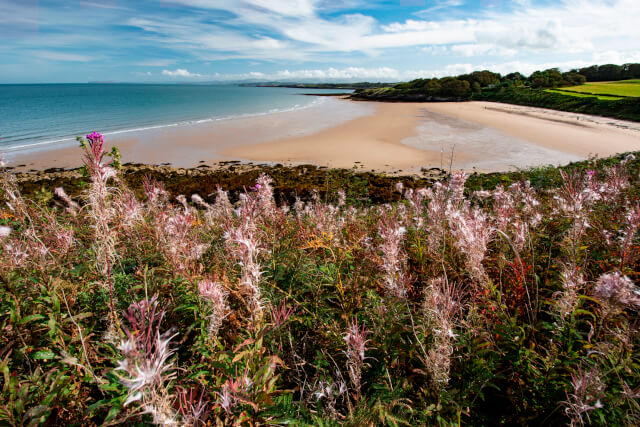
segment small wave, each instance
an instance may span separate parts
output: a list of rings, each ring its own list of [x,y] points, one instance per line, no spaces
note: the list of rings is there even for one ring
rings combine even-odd
[[[318,106],[328,101],[328,98],[323,97],[319,97],[308,104],[297,104],[289,108],[275,108],[264,112],[250,113],[245,113],[233,115],[213,117],[203,119],[191,120],[186,120],[174,123],[162,124],[103,132],[103,135],[107,136],[152,130],[202,124],[229,120],[242,119],[298,111]],[[56,139],[41,141],[18,145],[12,145],[8,144],[5,146],[0,145],[0,152],[8,153],[23,150],[27,150],[41,148],[51,145],[59,144],[76,140],[76,136],[69,136]]]

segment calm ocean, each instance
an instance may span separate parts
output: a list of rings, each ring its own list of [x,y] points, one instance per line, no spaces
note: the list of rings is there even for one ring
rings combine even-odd
[[[0,152],[31,148],[68,140],[95,130],[107,134],[112,134],[148,128],[165,127],[243,116],[259,115],[273,112],[293,110],[308,107],[322,99],[318,97],[302,96],[302,92],[327,93],[344,91],[249,87],[226,85],[209,85],[89,84],[39,84],[35,85],[0,85]]]

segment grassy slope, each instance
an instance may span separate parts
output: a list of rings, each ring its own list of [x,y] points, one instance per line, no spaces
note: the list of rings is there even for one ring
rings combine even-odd
[[[593,95],[591,94],[608,96],[631,97],[640,97],[640,80],[624,80],[626,81],[603,82],[596,82],[586,83],[583,85],[567,87],[558,90],[564,92],[571,92],[580,94]]]
[[[545,92],[558,94],[580,98],[594,98],[604,100],[620,100],[624,98],[617,96],[593,95],[589,93],[584,93],[572,92],[568,90],[560,89],[546,89]]]
[[[634,121],[640,121],[640,98],[626,97],[618,100],[600,99],[594,96],[584,97],[573,96],[569,93],[552,92],[524,87],[512,87],[510,88],[499,88],[491,90],[484,90],[479,94],[474,95],[472,99],[498,102],[539,107],[572,112],[596,115]]]
[[[589,83],[584,85],[553,89],[534,89],[527,86],[511,86],[485,87],[479,92],[472,93],[458,98],[431,96],[421,87],[407,87],[400,85],[393,88],[382,88],[357,91],[352,95],[352,99],[359,100],[368,100],[388,102],[429,102],[475,100],[482,100],[540,107],[565,111],[596,115],[634,121],[640,121],[640,80],[628,80],[615,82]]]

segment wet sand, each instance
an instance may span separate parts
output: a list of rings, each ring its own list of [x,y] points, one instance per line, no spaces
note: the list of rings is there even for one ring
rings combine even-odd
[[[294,164],[308,163],[337,168],[348,168],[359,165],[368,170],[412,170],[439,165],[441,156],[439,150],[423,149],[403,144],[404,139],[418,136],[420,126],[424,120],[422,109],[418,105],[409,103],[375,103],[375,113],[342,124],[307,136],[232,148],[221,152],[227,156],[261,162],[282,162]],[[468,161],[472,160],[460,152],[460,157]]]
[[[434,167],[484,171],[503,171],[552,164],[557,165],[590,158],[608,156],[623,152],[640,150],[640,124],[599,117],[535,108],[484,102],[464,102],[457,103],[372,103],[378,107],[376,113],[302,138],[292,138],[271,143],[239,147],[224,151],[230,156],[258,161],[286,161],[296,163],[306,162],[335,167],[347,167],[360,160],[366,169],[405,170]]]
[[[603,117],[530,107],[487,102],[467,102],[463,103],[438,103],[426,104],[424,108],[432,113],[443,115],[480,126],[497,130],[515,139],[532,143],[541,148],[551,150],[585,159],[593,156],[604,157],[623,152],[640,150],[640,123],[619,120]]]
[[[535,108],[484,102],[444,103],[391,103],[359,102],[331,99],[319,106],[299,111],[233,119],[201,125],[184,126],[108,137],[108,142],[119,147],[123,155],[123,161],[156,164],[169,163],[177,167],[194,167],[202,161],[209,163],[228,160],[262,163],[310,164],[343,168],[357,166],[362,169],[388,172],[402,170],[406,172],[435,167],[485,171],[497,171],[551,164],[560,164],[596,156],[604,157],[621,152],[640,150],[640,123]],[[52,149],[9,154],[10,166],[27,165],[20,170],[75,167],[82,163],[79,147],[67,146]]]

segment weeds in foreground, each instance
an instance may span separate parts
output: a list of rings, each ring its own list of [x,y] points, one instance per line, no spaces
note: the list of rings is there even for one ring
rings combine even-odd
[[[348,206],[344,191],[331,200],[298,201],[292,206],[276,206],[270,178],[263,176],[233,204],[223,188],[211,195],[187,195],[171,200],[162,183],[147,178],[142,201],[119,178],[117,165],[106,162],[102,136],[93,132],[85,143],[88,184],[85,195],[74,200],[59,187],[51,204],[23,198],[11,174],[4,173],[1,180],[0,257],[0,371],[3,377],[0,421],[13,425],[108,424],[213,425],[430,425],[555,424],[636,425],[640,422],[639,277],[640,247],[637,234],[640,224],[638,161],[632,156],[603,168],[557,174],[558,188],[538,189],[527,181],[486,189],[464,189],[468,177],[460,172],[430,188],[406,190],[402,201],[393,204]]]

